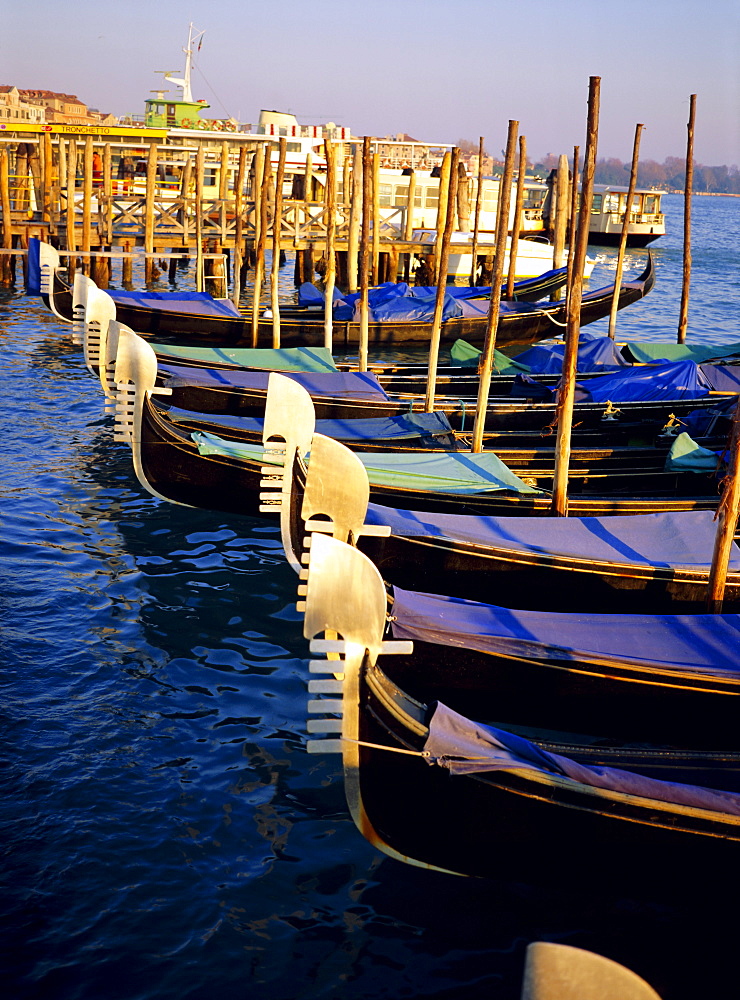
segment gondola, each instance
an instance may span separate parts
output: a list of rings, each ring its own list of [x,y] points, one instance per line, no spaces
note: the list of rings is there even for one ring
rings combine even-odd
[[[335,396],[328,404],[341,419],[365,419],[359,416],[348,417],[344,409],[349,401],[369,408],[370,415],[389,416],[380,407],[393,399],[396,403],[395,421],[447,419],[444,408],[456,407],[459,413],[457,434],[448,422],[449,436],[436,442],[439,448],[468,447],[464,431],[468,405],[464,393],[476,391],[476,379],[460,385],[459,376],[444,378],[446,391],[458,391],[454,401],[438,398],[435,415],[423,413],[424,400],[410,392],[396,392],[391,398],[372,374],[338,372],[325,348],[263,349],[230,352],[226,349],[173,347],[187,367],[168,365],[165,345],[151,344],[159,363],[161,380],[176,386],[176,401],[200,412],[219,412],[224,408],[247,409],[255,403],[248,390],[264,392],[271,369],[290,371],[305,381],[317,396],[331,391]],[[586,376],[581,392],[594,398],[580,401],[576,435],[585,444],[629,443],[631,447],[657,433],[656,419],[676,428],[679,416],[696,408],[714,408],[717,395],[707,389],[708,380],[693,361],[657,365],[650,369],[626,366],[627,375],[618,369],[603,379],[594,372]],[[75,275],[75,313],[83,318],[76,326],[90,372],[100,372],[104,390],[112,396],[108,369],[113,370],[115,348],[108,345],[108,324],[117,317],[114,299],[83,275]],[[550,399],[542,405],[531,402],[526,422],[521,407],[501,398],[489,408],[488,423],[495,427],[484,432],[484,445],[529,444],[533,436],[542,431],[542,420],[554,418],[555,394],[538,382],[535,387]],[[397,386],[424,393],[424,383],[414,384],[403,377]],[[512,390],[511,378],[499,377],[496,392]],[[362,436],[370,448],[388,448],[384,441],[373,441],[367,432]],[[623,409],[611,405],[615,394],[629,397]],[[415,433],[408,438],[410,449],[416,448],[423,439]],[[603,354],[599,341],[606,340],[615,352],[608,338],[596,338],[590,343]],[[232,361],[235,356],[253,367],[246,370]],[[721,400],[733,398],[730,391],[718,394]],[[406,413],[406,405],[417,407],[414,415]],[[435,447],[435,442],[423,440],[423,448]],[[531,389],[525,388],[519,395],[529,396]],[[519,413],[516,424],[511,418]],[[233,389],[233,399],[226,398]]]
[[[147,343],[117,323],[119,342],[115,379],[120,397],[117,406],[119,439],[132,442],[135,468],[142,485],[155,494],[180,503],[252,515],[259,511],[260,482],[264,474],[279,482],[283,478],[280,460],[270,469],[270,455],[261,448],[178,426],[155,401],[152,394],[172,392],[165,387],[156,388],[157,360]],[[551,478],[551,472],[540,470],[522,480],[491,452],[478,455],[459,452],[427,454],[416,452],[412,470],[409,466],[409,453],[372,453],[367,460],[374,502],[411,509],[478,514],[547,514],[551,498],[532,483]],[[574,493],[583,490],[579,512],[589,514],[715,507],[717,495],[696,496],[695,475],[654,470],[649,477],[644,467],[595,478],[592,470],[580,476],[576,470],[569,481]],[[291,388],[293,409],[306,409],[311,416],[295,434],[295,440],[302,442],[297,466],[305,469],[302,460],[310,446],[314,413],[313,399],[291,380],[274,372],[270,378]],[[618,484],[623,490],[622,496],[608,496],[609,489]],[[266,424],[265,436],[269,441],[270,429]]]
[[[150,298],[147,306],[145,293],[116,293],[117,319],[145,337],[153,337],[164,343],[229,346],[272,346],[273,321],[260,316],[257,333],[257,344],[253,343],[251,319],[234,314],[226,300],[213,300],[206,318],[196,312],[206,306],[200,302],[192,303],[190,311],[178,310],[172,300]],[[566,318],[566,307],[563,301],[541,304],[502,301],[497,336],[498,345],[530,344],[553,335],[563,328]],[[368,345],[373,348],[428,343],[431,329],[430,322],[370,322]],[[69,321],[73,319],[72,290],[49,258],[51,252],[44,243],[42,263],[42,298],[56,315]],[[307,316],[299,318],[288,314],[281,320],[281,343],[282,347],[324,345],[324,320],[307,311]],[[462,338],[474,344],[483,343],[488,322],[483,308],[477,317],[453,317],[442,324],[442,341],[451,342]],[[583,326],[610,314],[614,285],[583,294],[580,319]],[[647,295],[655,283],[654,267],[650,254],[646,267],[637,279],[621,284],[617,306],[622,309]],[[335,350],[353,349],[359,345],[360,323],[340,320],[333,325],[333,346]],[[142,304],[134,304],[133,294],[138,294]]]
[[[640,746],[602,740],[595,720],[588,720],[591,739],[573,739],[569,747],[554,731],[563,699],[551,704],[548,735],[536,739],[505,728],[497,683],[472,684],[466,700],[475,704],[474,718],[467,718],[454,695],[466,687],[465,670],[446,677],[447,704],[426,680],[424,662],[401,674],[396,659],[412,656],[407,644],[384,640],[387,604],[385,587],[377,570],[360,552],[330,537],[313,533],[304,602],[304,634],[311,644],[308,752],[342,754],[346,799],[355,823],[370,843],[395,859],[454,874],[498,879],[552,882],[573,889],[581,876],[591,890],[666,887],[682,892],[709,879],[730,879],[734,889],[740,845],[740,812],[734,730],[729,732],[728,768],[721,767],[721,755],[703,750],[693,723],[686,730],[677,719],[672,744],[659,745],[655,735]],[[630,686],[635,701],[644,697],[640,682]],[[526,709],[526,683],[521,684],[521,704]],[[699,704],[702,696],[698,679],[694,678]]]
[[[733,392],[714,393],[697,383],[698,368],[689,362],[690,374],[684,375],[680,365],[677,379],[671,362],[644,375],[647,369],[636,369],[632,374],[648,387],[637,392],[628,386],[628,394],[637,395],[616,407],[611,400],[613,386],[596,377],[588,385],[587,397],[576,404],[576,436],[604,437],[607,441],[628,440],[633,444],[636,437],[653,436],[668,422],[674,422],[693,410],[715,406],[718,400],[733,398]],[[228,369],[165,365],[157,354],[158,377],[161,383],[172,390],[172,403],[179,409],[259,418],[264,409],[270,370]],[[306,387],[313,397],[318,417],[339,420],[395,417],[424,412],[425,398],[412,393],[389,394],[372,373],[327,371],[328,361],[323,356],[306,360],[314,365],[313,371],[287,373]],[[540,403],[529,397],[528,388],[523,398],[495,397],[487,406],[486,435],[514,433],[518,438],[553,426],[556,415],[556,398],[552,391],[546,389],[547,401]],[[92,372],[102,368],[101,381],[109,396],[112,390],[106,383],[115,361],[115,344],[108,344],[108,330],[117,312],[111,297],[94,286],[87,290],[83,342],[87,366]],[[448,419],[450,428],[462,435],[470,428],[476,401],[460,396],[435,398],[435,411]],[[658,394],[653,387],[665,385]]]
[[[651,515],[537,519],[529,517],[477,517],[462,513],[438,515],[369,504],[370,489],[366,468],[342,443],[315,433],[311,443],[311,457],[305,477],[294,476],[290,498],[280,498],[282,516],[289,516],[290,531],[286,545],[289,562],[297,566],[306,524],[318,525],[317,517],[326,518],[341,541],[351,540],[375,562],[387,582],[408,590],[425,591],[436,586],[448,596],[536,611],[566,612],[576,608],[583,613],[700,613],[704,611],[716,525],[711,511],[662,512]],[[728,612],[740,611],[740,552],[733,550],[723,605]]]
[[[260,417],[264,409],[269,373],[254,371],[231,372],[159,365],[160,382],[172,390],[172,404],[180,408],[200,412]],[[390,394],[370,373],[292,373],[287,375],[307,388],[313,399],[318,418],[342,420],[370,417],[389,417],[426,410],[424,396],[411,393]],[[629,400],[617,403],[613,399],[597,400],[584,399],[575,403],[574,420],[581,432],[603,427],[612,434],[611,424],[626,424],[632,432],[641,425],[648,425],[651,432],[667,423],[671,414],[681,418],[694,409],[713,406],[719,400],[735,394],[707,393],[698,397],[691,396]],[[554,425],[557,403],[552,393],[546,401],[528,394],[518,398],[497,395],[489,400],[485,418],[485,430],[491,432],[541,431]],[[435,396],[434,410],[445,414],[452,428],[461,433],[472,433],[476,398],[450,394]]]
[[[659,994],[641,977],[628,968],[601,955],[565,944],[541,941],[534,941],[527,946],[522,988],[520,1000],[618,1000],[661,1000]]]

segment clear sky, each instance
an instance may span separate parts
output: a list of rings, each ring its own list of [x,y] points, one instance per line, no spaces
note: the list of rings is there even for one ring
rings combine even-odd
[[[630,160],[635,123],[644,123],[640,158],[658,160],[685,155],[690,94],[697,94],[695,160],[703,165],[740,164],[740,0],[628,0],[603,5],[589,0],[323,0],[115,0],[31,0],[23,4],[2,0],[6,13],[0,38],[0,84],[73,93],[89,105],[112,113],[143,112],[143,102],[161,83],[156,70],[183,70],[189,20],[206,33],[193,71],[193,96],[210,102],[210,115],[254,122],[262,108],[293,112],[305,124],[330,121],[349,126],[356,135],[404,132],[430,143],[485,138],[489,153],[503,148],[509,119],[519,120],[531,159],[584,147],[589,76],[601,76],[601,105],[598,156]]]

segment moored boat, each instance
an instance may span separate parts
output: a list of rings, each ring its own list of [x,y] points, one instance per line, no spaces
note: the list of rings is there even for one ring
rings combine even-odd
[[[374,560],[387,582],[412,591],[441,587],[445,595],[529,610],[610,613],[697,613],[704,612],[716,526],[711,511],[660,512],[651,515],[551,518],[471,516],[465,513],[433,514],[369,504],[370,488],[367,471],[359,459],[340,443],[317,432],[313,437],[305,483],[294,478],[289,508],[301,510],[302,521],[318,526],[317,517],[326,518],[335,537],[353,542]],[[733,547],[725,593],[725,611],[740,611],[740,553]],[[290,544],[293,553],[301,551],[305,524],[292,518]],[[284,495],[279,508],[289,510]]]
[[[273,318],[259,317],[257,343],[253,343],[251,319],[239,315],[229,300],[212,300],[207,315],[200,300],[196,305],[180,306],[165,293],[115,293],[118,320],[143,335],[163,342],[217,346],[273,346]],[[501,347],[511,344],[530,344],[551,336],[564,326],[566,315],[565,302],[534,303],[502,301],[498,323],[497,342]],[[394,320],[369,322],[369,346],[374,347],[428,343],[431,331],[429,320]],[[487,304],[478,305],[472,300],[465,304],[464,315],[453,316],[442,323],[442,340],[448,343],[462,338],[476,345],[483,342],[487,325]],[[280,323],[282,346],[322,346],[324,342],[324,320],[307,310],[304,316],[286,315]],[[53,252],[46,244],[43,250],[46,260],[42,267],[42,296],[54,313],[71,322],[73,315],[72,290],[48,260]],[[615,286],[611,285],[583,294],[580,323],[584,325],[609,315]],[[637,302],[651,291],[655,281],[653,262],[649,257],[645,270],[634,280],[622,283],[618,298],[619,309]],[[333,323],[333,348],[339,351],[357,347],[360,341],[360,324],[351,319]]]
[[[593,193],[589,227],[589,243],[604,246],[616,246],[620,244],[624,218],[627,207],[628,187],[603,184],[595,184]],[[661,210],[661,198],[665,191],[648,188],[636,188],[630,208],[627,235],[627,247],[646,247],[665,233],[665,217]]]
[[[503,727],[495,684],[474,684],[471,693],[476,702],[475,721],[432,695],[421,693],[425,670],[410,671],[402,683],[396,678],[395,655],[412,656],[407,643],[385,640],[386,591],[378,572],[359,552],[329,537],[313,534],[305,593],[305,634],[317,659],[311,661],[309,713],[310,753],[341,753],[347,803],[357,827],[372,844],[391,857],[420,866],[468,876],[514,879],[525,877],[573,887],[577,870],[585,874],[590,888],[677,887],[676,872],[681,871],[679,891],[730,871],[733,879],[740,835],[740,798],[733,786],[733,768],[724,772],[713,755],[693,754],[688,745],[697,733],[676,728],[674,745],[613,746],[614,754],[600,752],[598,738],[572,742],[569,756],[556,738],[533,740]],[[465,675],[448,675],[447,688],[464,687]],[[685,781],[689,772],[712,786]],[[342,638],[316,638],[327,632]]]

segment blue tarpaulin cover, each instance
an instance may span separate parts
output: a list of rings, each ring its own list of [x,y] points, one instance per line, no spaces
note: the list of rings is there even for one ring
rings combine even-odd
[[[542,660],[588,661],[594,660],[635,665],[658,670],[722,676],[740,677],[740,615],[673,615],[589,614],[521,611],[445,596],[405,591],[394,586],[393,637]]]
[[[345,372],[318,373],[285,372],[285,377],[295,380],[311,394],[354,399],[387,400],[388,396],[374,375],[367,373]],[[242,371],[196,368],[162,364],[159,371],[168,376],[165,384],[169,387],[191,384],[213,387],[267,390],[270,372],[264,371]]]
[[[438,701],[429,726],[429,734],[424,748],[430,755],[430,764],[442,765],[455,775],[488,772],[498,770],[527,770],[559,776],[575,783],[622,794],[629,794],[653,800],[733,815],[740,815],[740,795],[704,787],[649,778],[633,772],[605,766],[590,766],[542,749],[525,739],[509,732],[469,720]]]
[[[436,302],[436,290],[433,294],[424,296],[416,295],[410,297],[390,296],[384,300],[379,300],[370,304],[369,313],[370,322],[401,322],[420,321],[429,322],[433,320]],[[460,300],[446,293],[443,302],[442,321],[464,315]],[[355,306],[353,319],[359,323],[359,302]]]
[[[364,418],[341,420],[317,419],[315,428],[318,433],[340,440],[354,441],[371,440],[404,440],[417,438],[446,436],[452,432],[446,414],[436,411],[431,413],[412,413],[392,417]],[[265,420],[258,418],[228,415],[207,414],[208,423],[235,430],[250,431],[261,436]],[[203,419],[204,414],[172,407],[167,410],[168,416],[176,423]]]
[[[577,360],[577,372],[602,372],[606,368],[615,368],[626,367],[627,363],[612,339],[607,336],[598,336],[585,331],[580,333]],[[532,374],[561,374],[565,349],[564,342],[547,344],[538,344],[518,355],[516,360],[519,364],[526,365]]]
[[[228,299],[214,299],[209,293],[190,291],[167,292],[149,291],[130,291],[114,289],[105,290],[116,302],[164,311],[182,312],[207,317],[232,317],[240,315],[234,303]],[[35,237],[30,237],[28,249],[28,282],[26,287],[29,295],[40,295],[39,250],[39,240]]]
[[[116,303],[159,311],[183,313],[193,316],[239,318],[239,311],[230,299],[215,299],[207,293],[180,291],[176,292],[132,291],[109,289],[106,290]]]
[[[687,433],[694,437],[699,437],[708,433],[718,419],[730,417],[737,404],[737,399],[733,396],[719,397],[718,402],[712,406],[707,406],[691,411],[681,418],[681,423]]]
[[[736,393],[740,393],[740,365],[729,364],[727,365],[718,365],[702,364],[700,367],[702,374],[711,388],[716,391]]]
[[[593,517],[539,518],[510,516],[500,517],[406,511],[372,503],[368,507],[367,523],[389,525],[393,534],[404,537],[431,537],[511,550],[621,564],[636,564],[660,567],[682,567],[707,568],[711,562],[716,528],[713,511],[662,512],[642,515]],[[733,544],[729,566],[733,570],[740,570],[740,549]]]
[[[608,402],[636,402],[641,401],[700,398],[709,394],[709,386],[700,369],[693,361],[687,360],[682,362],[671,362],[661,365],[629,367],[607,375],[599,376],[582,383],[577,383],[576,401]]]
[[[40,277],[40,272],[39,241],[37,237],[29,237],[28,244],[27,260],[26,293],[30,296],[39,296],[41,292]]]
[[[371,308],[395,298],[435,298],[437,290],[436,286],[413,286],[403,282],[386,282],[368,289],[368,300]],[[323,308],[325,299],[324,292],[311,283],[307,282],[299,286],[297,304],[302,307],[316,307]],[[449,285],[446,290],[446,294],[457,300],[490,298],[491,286],[463,286]],[[349,314],[341,318],[349,318],[359,298],[359,293],[350,293],[343,295],[335,286],[333,296],[334,317],[337,318],[337,311],[343,307],[349,307]],[[514,298],[518,291],[525,290],[533,284],[533,279],[525,279],[514,284]],[[548,271],[539,276],[536,281],[548,280],[554,274],[561,273],[566,269],[562,268]]]

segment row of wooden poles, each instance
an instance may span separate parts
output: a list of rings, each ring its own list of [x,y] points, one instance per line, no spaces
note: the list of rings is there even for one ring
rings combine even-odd
[[[563,369],[558,395],[557,429],[552,514],[566,517],[568,508],[567,487],[570,458],[582,294],[582,278],[586,255],[590,209],[597,148],[600,94],[600,77],[591,77],[589,86],[588,115],[580,206],[576,225],[575,193],[578,170],[579,148],[574,148],[573,199],[567,296],[567,313]],[[718,522],[708,584],[707,607],[711,614],[721,612],[728,567],[740,510],[740,398],[734,413],[731,435],[729,467],[716,517]],[[472,451],[481,451],[484,422],[490,387],[499,303],[503,271],[504,243],[498,226],[487,330],[480,368],[480,379]],[[690,244],[690,213],[696,95],[691,95],[688,134],[684,228],[684,271],[679,323],[679,344],[685,341],[688,310],[688,292],[691,263]],[[508,186],[506,180],[512,169],[518,123],[510,120],[500,212],[508,212]],[[613,323],[629,220],[629,208],[625,213],[620,243],[610,333],[613,337]],[[640,137],[643,126],[639,123],[636,127],[627,207],[631,205],[635,187]],[[430,384],[436,366],[430,354]],[[433,396],[428,396],[428,405],[433,405]]]
[[[556,262],[569,243],[564,363],[558,403],[552,514],[566,517],[568,508],[567,487],[570,458],[582,293],[598,135],[600,77],[590,78],[587,129],[580,197],[578,201],[579,147],[574,147],[569,208],[567,204],[567,163],[558,170],[554,249]],[[518,122],[510,120],[498,208],[490,294],[471,449],[481,453],[493,368],[501,294],[505,280],[511,296],[526,172],[526,138],[518,135]],[[368,292],[379,248],[377,159],[367,136],[355,151],[351,172],[348,159],[344,164],[344,193],[352,192],[348,260],[359,261],[360,370],[368,369],[369,317]],[[434,411],[438,362],[451,235],[458,206],[459,149],[445,153],[440,179],[434,261],[437,289],[430,337],[425,408]],[[276,175],[273,179],[268,144],[257,146],[251,166],[255,213],[252,342],[256,347],[270,213],[274,221],[281,219],[287,142],[281,137]],[[740,503],[740,401],[734,418],[730,468],[718,512],[719,521],[709,586],[709,610],[719,610]],[[326,209],[324,342],[332,348],[332,307],[336,278],[337,161],[335,145],[326,141]],[[691,263],[690,228],[696,95],[690,97],[684,215],[684,263],[678,341],[685,342],[688,316],[688,294]],[[238,305],[244,256],[244,193],[248,150],[241,147],[234,187],[235,241],[233,288]],[[642,124],[636,125],[629,187],[617,262],[609,335],[613,337],[632,200],[635,191]],[[274,347],[280,347],[280,308],[278,286],[280,259],[280,225],[273,224],[270,284]],[[84,148],[82,252],[90,252],[90,206],[93,188],[92,137],[86,137]],[[42,136],[42,216],[51,218],[50,180],[52,167],[50,135]],[[0,148],[0,203],[4,221],[10,219],[7,148]],[[518,176],[508,275],[503,275],[517,144],[518,148]],[[146,205],[153,205],[159,152],[154,144],[147,155]],[[195,212],[196,268],[198,287],[203,287],[203,213]],[[76,142],[68,141],[67,204],[73,205],[77,157]],[[194,172],[196,205],[202,204],[205,150],[201,146],[196,153]],[[154,251],[154,218],[151,210],[145,214],[144,245],[148,263]],[[479,172],[471,252],[475,267],[482,184]],[[225,206],[229,147],[223,144],[220,201]],[[104,194],[111,177],[111,149],[105,144],[102,182]],[[74,213],[67,211],[67,251],[75,252]],[[193,164],[187,160],[184,167],[181,191],[188,191]],[[3,224],[4,248],[11,249],[10,226]],[[409,179],[409,206],[413,205],[413,173]],[[310,180],[311,164],[307,162],[305,179]]]
[[[563,371],[558,396],[557,429],[552,514],[567,517],[568,507],[567,487],[569,471],[584,269],[586,260],[597,148],[600,96],[600,77],[591,77],[589,86],[588,115],[580,201],[577,197],[580,148],[574,147],[570,212],[561,212],[561,221],[556,223],[556,244],[565,244],[564,218],[569,218],[569,252],[566,292],[566,326]],[[518,136],[518,122],[510,120],[498,211],[490,297],[484,344],[479,369],[479,383],[471,450],[476,454],[482,451],[485,420],[489,400],[501,295],[505,279],[504,270],[509,211],[517,143],[519,147],[519,178],[507,281],[511,295],[526,161],[526,138]],[[445,158],[440,185],[436,253],[438,281],[430,339],[425,409],[434,411],[448,255],[455,211],[458,174],[458,149],[453,149]],[[719,521],[710,577],[708,604],[711,611],[720,611],[732,543],[740,509],[740,400],[733,421],[732,459],[718,513]],[[362,152],[363,197],[360,242],[360,370],[368,370],[368,305],[370,238],[370,191],[372,164],[369,140],[365,139]],[[687,323],[690,264],[690,205],[696,94],[691,96],[688,130],[684,240],[684,272],[678,341],[684,343]],[[629,188],[620,241],[609,332],[613,338],[621,277],[629,224],[629,209],[635,191],[642,124],[636,126]],[[332,305],[335,277],[331,228],[327,235],[327,269],[325,275],[325,345],[331,349]],[[334,188],[334,162],[327,146],[327,181],[329,220],[333,218],[331,194]],[[277,301],[273,282],[273,309]],[[558,198],[562,209],[566,198]]]

